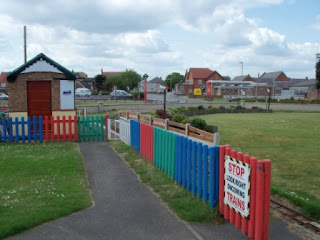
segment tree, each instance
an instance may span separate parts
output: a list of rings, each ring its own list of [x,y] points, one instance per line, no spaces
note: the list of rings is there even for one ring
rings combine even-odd
[[[95,76],[95,81],[98,92],[101,92],[99,91],[103,90],[103,86],[105,81],[106,81],[106,77],[103,75],[100,74]]]
[[[316,86],[319,91],[320,89],[320,59],[316,64]]]
[[[141,75],[136,72],[133,70],[126,70],[126,71],[121,73],[118,75],[110,77],[110,78],[107,80],[111,82],[113,86],[117,86],[117,89],[128,90],[129,88],[129,90],[133,89],[138,86],[138,85],[141,80]]]
[[[172,87],[173,90],[175,88],[175,84],[184,81],[184,79],[185,77],[179,73],[175,72],[174,72],[170,74],[166,77],[165,83],[169,88],[170,92]]]

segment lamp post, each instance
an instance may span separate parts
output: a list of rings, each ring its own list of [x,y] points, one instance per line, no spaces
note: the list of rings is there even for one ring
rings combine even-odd
[[[241,65],[241,76],[243,76],[243,62],[239,62]]]
[[[270,88],[267,88],[267,91],[269,95],[268,100],[268,112],[270,109],[270,104],[271,96],[271,92]]]

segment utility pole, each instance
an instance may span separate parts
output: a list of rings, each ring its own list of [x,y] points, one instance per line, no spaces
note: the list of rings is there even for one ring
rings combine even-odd
[[[27,32],[26,27],[25,25],[24,28],[24,63],[28,62],[27,61],[27,46],[26,37],[27,37],[26,34],[27,36],[26,30]]]
[[[241,76],[243,76],[243,62],[239,62],[241,65]]]

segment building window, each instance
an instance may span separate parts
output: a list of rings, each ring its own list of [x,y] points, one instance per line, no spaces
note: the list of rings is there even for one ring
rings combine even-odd
[[[202,80],[198,80],[198,85],[201,85],[202,84]]]
[[[1,88],[5,88],[6,87],[6,83],[1,83]]]
[[[188,89],[188,93],[191,94],[192,94],[192,89]]]

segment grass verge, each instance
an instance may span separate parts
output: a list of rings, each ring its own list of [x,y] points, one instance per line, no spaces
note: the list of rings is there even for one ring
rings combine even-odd
[[[71,213],[91,206],[92,202],[86,174],[84,168],[81,154],[76,143],[30,143],[26,144],[1,144],[0,155],[0,238],[15,234],[45,222],[62,217]]]
[[[222,221],[217,208],[210,210],[209,206],[191,195],[190,193],[176,185],[174,181],[159,170],[138,154],[136,150],[120,141],[111,141],[110,144],[123,158],[130,168],[134,170],[140,178],[141,182],[148,186],[157,194],[158,198],[167,204],[170,210],[171,210],[182,220],[201,223],[207,223],[211,222],[218,223]]]
[[[247,153],[260,159],[272,159],[272,193],[286,198],[297,206],[301,208],[302,212],[315,219],[320,219],[320,193],[319,188],[320,184],[320,180],[319,176],[320,168],[319,160],[320,152],[319,144],[320,140],[320,127],[319,123],[320,113],[300,113],[277,112],[269,114],[224,114],[204,115],[200,117],[206,120],[207,124],[218,126],[221,137],[221,144],[230,144],[234,149]]]

